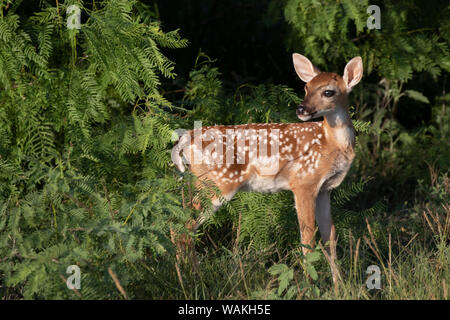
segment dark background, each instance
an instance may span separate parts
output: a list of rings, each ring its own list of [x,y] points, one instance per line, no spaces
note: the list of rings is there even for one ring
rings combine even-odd
[[[287,49],[286,39],[289,27],[283,16],[284,1],[260,0],[256,1],[220,0],[199,1],[193,0],[148,0],[144,3],[156,8],[164,31],[180,29],[180,34],[189,40],[190,44],[187,48],[176,50],[165,50],[165,54],[176,62],[176,71],[179,76],[174,82],[164,84],[170,90],[175,90],[184,86],[190,71],[194,67],[196,58],[200,50],[215,61],[214,66],[218,67],[225,87],[233,91],[245,83],[262,83],[269,82],[286,85],[294,89],[302,97],[304,83],[299,80],[293,69],[291,56],[294,51]],[[404,96],[399,102],[393,116],[407,129],[415,129],[429,122],[432,117],[432,112],[429,104],[425,104]],[[413,74],[415,75],[403,88],[419,91],[429,98],[431,103],[435,103],[434,97],[441,95],[443,91],[450,92],[446,74],[440,76],[438,86],[428,73]],[[432,25],[431,19],[448,5],[447,1],[434,1],[430,3],[423,2],[424,12],[415,12],[414,24]],[[367,82],[375,83],[378,81],[376,73],[365,75]],[[345,68],[342,64],[341,69],[329,70],[339,73]],[[383,8],[383,2],[373,1],[377,3]]]
[[[278,84],[283,84],[296,88],[302,87],[301,81],[297,77],[292,66],[291,56],[292,52],[286,50],[284,40],[286,25],[282,17],[281,0],[279,8],[269,8],[271,1],[239,1],[233,0],[213,1],[198,1],[194,0],[178,1],[157,0],[146,2],[151,5],[156,4],[159,11],[163,29],[167,31],[179,28],[181,35],[190,41],[190,45],[185,49],[168,51],[167,53],[177,64],[177,73],[185,78],[193,67],[200,49],[212,59],[217,59],[215,64],[222,73],[222,78],[226,85],[235,87],[247,82],[259,83],[271,81]]]

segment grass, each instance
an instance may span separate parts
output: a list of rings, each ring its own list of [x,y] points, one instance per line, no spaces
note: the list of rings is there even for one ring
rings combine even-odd
[[[196,268],[188,261],[181,266],[181,279],[175,272],[174,259],[168,256],[164,261],[160,261],[148,274],[151,286],[146,288],[142,298],[163,299],[396,299],[449,299],[448,287],[450,283],[450,252],[449,243],[450,221],[450,206],[442,201],[431,201],[426,203],[421,203],[406,211],[391,212],[383,222],[384,228],[382,234],[375,234],[368,220],[364,221],[366,227],[362,237],[355,238],[350,228],[345,241],[338,242],[338,263],[342,277],[336,290],[332,284],[331,273],[327,261],[318,246],[313,257],[303,257],[298,248],[293,247],[282,250],[274,244],[262,250],[255,249],[251,243],[239,244],[239,230],[235,230],[231,238],[221,243],[214,241],[207,230],[198,240],[198,248],[197,252],[198,264]],[[367,289],[366,282],[369,276],[366,271],[369,265],[377,265],[381,272],[381,289]],[[406,214],[411,217],[408,223],[401,216]]]
[[[338,264],[341,276],[337,290],[333,285],[329,265],[319,245],[313,253],[305,257],[293,240],[290,245],[275,243],[259,249],[250,241],[241,241],[239,225],[232,227],[228,225],[219,228],[212,225],[203,230],[196,240],[198,264],[194,265],[188,259],[181,264],[177,274],[175,254],[168,254],[162,257],[150,257],[130,266],[130,272],[135,271],[142,276],[138,279],[121,279],[111,270],[107,270],[118,291],[110,295],[119,299],[222,299],[226,300],[243,299],[316,299],[359,300],[386,299],[390,300],[419,299],[448,299],[450,279],[450,207],[448,200],[450,182],[447,174],[433,175],[429,185],[419,183],[417,199],[413,205],[359,220],[359,225],[352,224],[340,231],[341,236],[338,240]],[[378,265],[381,275],[381,289],[367,289],[366,282],[369,276],[366,272],[370,265]],[[94,292],[90,293],[83,289],[77,299],[96,299],[98,294]],[[6,293],[5,299],[18,298],[12,293]],[[90,288],[89,283],[84,282],[86,288]]]
[[[99,269],[92,265],[93,272],[82,279],[84,288],[70,298],[77,299],[307,299],[364,299],[448,299],[450,279],[449,242],[450,220],[448,164],[448,131],[427,128],[434,134],[396,132],[409,138],[403,141],[387,144],[386,135],[393,135],[392,130],[370,124],[372,134],[361,134],[358,138],[358,156],[345,182],[367,181],[348,203],[341,205],[335,201],[333,211],[338,233],[338,261],[341,277],[337,288],[333,286],[330,267],[319,245],[312,254],[304,257],[298,244],[299,237],[292,196],[288,193],[259,196],[249,200],[242,194],[244,204],[256,204],[236,209],[232,224],[229,214],[218,226],[214,224],[203,227],[196,240],[197,265],[187,261],[177,265],[174,251],[159,257],[148,253],[143,259],[121,262],[122,272],[115,273],[110,267],[98,283],[87,276],[99,275]],[[367,269],[371,264],[380,267],[381,289],[367,289],[366,282],[369,276]],[[0,281],[0,299],[23,299],[22,286],[4,290]],[[263,240],[257,246],[249,235],[251,231]],[[379,202],[384,204],[371,213],[366,210]],[[241,209],[251,214],[249,223]],[[241,220],[251,227],[241,230]],[[276,214],[282,212],[283,220]]]

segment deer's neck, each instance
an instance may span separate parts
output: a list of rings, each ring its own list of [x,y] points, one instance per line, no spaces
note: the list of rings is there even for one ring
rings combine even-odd
[[[327,137],[329,139],[340,149],[343,151],[349,150],[347,149],[353,150],[354,145],[355,141],[355,131],[347,107],[341,106],[336,106],[335,110],[331,113],[324,116],[324,126]]]

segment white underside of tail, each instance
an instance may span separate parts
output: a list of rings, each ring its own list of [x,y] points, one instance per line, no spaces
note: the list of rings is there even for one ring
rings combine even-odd
[[[185,167],[183,161],[183,154],[182,154],[185,148],[190,145],[190,135],[188,134],[184,134],[180,139],[177,144],[172,150],[171,154],[171,158],[173,162],[180,172],[185,172]]]

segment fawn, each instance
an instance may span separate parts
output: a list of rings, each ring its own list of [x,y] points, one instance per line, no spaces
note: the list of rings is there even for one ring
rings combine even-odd
[[[303,121],[323,117],[323,121],[280,124],[252,124],[229,126],[220,125],[191,130],[182,135],[172,152],[172,161],[181,172],[185,171],[183,160],[189,164],[189,169],[198,179],[198,188],[203,180],[212,180],[220,191],[222,196],[214,195],[211,200],[215,211],[223,202],[231,199],[238,190],[262,192],[276,192],[282,190],[291,190],[294,195],[301,236],[301,243],[305,245],[302,249],[305,255],[314,246],[315,224],[316,220],[323,242],[328,243],[327,250],[335,284],[338,276],[334,263],[336,255],[336,233],[330,210],[330,191],[340,185],[348,171],[354,158],[355,131],[348,110],[348,94],[361,79],[363,74],[362,57],[355,57],[347,63],[342,77],[336,73],[320,72],[305,56],[293,53],[293,62],[296,73],[305,83],[305,99],[296,109],[297,117]],[[201,224],[201,217],[193,227],[195,229]]]

